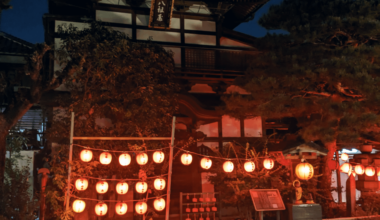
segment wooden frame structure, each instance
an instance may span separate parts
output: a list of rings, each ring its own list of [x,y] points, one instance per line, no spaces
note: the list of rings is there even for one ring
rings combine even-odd
[[[66,195],[66,211],[71,207],[69,206],[70,200],[70,187],[69,187],[71,180],[71,166],[74,140],[157,140],[155,141],[169,140],[171,141],[170,146],[169,164],[168,179],[167,191],[166,200],[166,209],[165,220],[169,220],[170,203],[171,187],[172,168],[173,160],[173,152],[174,144],[175,136],[174,138],[175,132],[175,123],[177,117],[173,116],[172,125],[172,130],[171,137],[74,137],[74,120],[75,116],[74,112],[71,112],[70,138],[69,160],[68,175],[68,185]]]

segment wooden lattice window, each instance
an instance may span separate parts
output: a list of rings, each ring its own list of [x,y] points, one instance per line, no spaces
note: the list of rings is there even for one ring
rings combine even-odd
[[[215,69],[215,51],[213,50],[208,50],[190,49],[186,49],[185,52],[185,58],[186,68],[208,69]]]

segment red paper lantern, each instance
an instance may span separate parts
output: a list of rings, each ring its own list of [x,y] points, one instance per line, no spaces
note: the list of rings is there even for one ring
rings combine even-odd
[[[139,153],[136,158],[136,160],[139,165],[143,165],[147,164],[148,160],[148,155],[145,153]]]
[[[106,165],[110,164],[112,160],[112,156],[111,153],[108,152],[104,152],[100,154],[99,160],[101,164]]]
[[[117,204],[116,202],[115,208],[116,214],[121,215],[122,215],[126,214],[127,210],[128,207],[126,203],[118,202]]]
[[[295,169],[297,177],[302,180],[308,180],[312,178],[314,173],[314,169],[312,165],[308,163],[304,162],[302,162],[297,165]]]
[[[97,203],[95,207],[95,211],[96,215],[101,216],[107,215],[106,214],[108,210],[108,208],[107,204],[106,204],[102,202],[98,203]]]
[[[108,190],[109,185],[108,184],[106,181],[98,181],[96,185],[96,189],[97,193],[102,194],[106,193]]]
[[[346,173],[348,174],[352,169],[352,165],[348,163],[345,163],[341,165],[340,168],[340,172]]]
[[[157,178],[156,180],[155,178],[154,184],[154,188],[157,190],[162,190],[164,189],[166,185],[166,181],[162,178]]]
[[[88,187],[88,180],[84,178],[80,178],[76,180],[75,185],[75,186],[78,191],[83,191],[87,189]]]
[[[93,154],[91,150],[90,150],[85,149],[80,152],[80,157],[83,162],[88,162],[92,160]]]
[[[192,155],[188,153],[183,153],[181,157],[181,162],[185,165],[190,165],[192,162]]]
[[[82,200],[77,199],[77,200],[74,201],[72,207],[72,208],[75,213],[79,213],[83,212],[86,206],[86,203]]]
[[[136,191],[139,193],[145,193],[147,190],[148,186],[146,182],[137,182],[135,186]]]
[[[128,191],[129,187],[127,183],[125,182],[119,182],[118,184],[117,182],[116,188],[116,192],[121,195],[126,194]]]
[[[212,165],[212,160],[209,158],[205,157],[201,159],[200,164],[203,169],[210,169]]]
[[[365,167],[363,165],[359,164],[357,165],[356,165],[354,169],[355,169],[355,173],[359,175],[360,175],[364,174],[365,170]]]
[[[138,214],[142,214],[141,215],[146,213],[147,209],[147,204],[144,202],[137,202],[135,206],[135,209]]]
[[[367,176],[371,176],[370,177],[375,175],[376,171],[374,167],[373,166],[369,166],[365,168],[365,173]]]
[[[131,156],[127,153],[124,153],[120,155],[119,158],[119,162],[121,166],[128,166],[130,164],[131,160]]]
[[[165,154],[161,151],[157,151],[153,153],[153,160],[155,163],[159,163],[158,164],[163,162],[165,157]]]
[[[255,169],[255,163],[252,161],[248,161],[244,163],[244,168],[246,172],[253,172]]]
[[[224,162],[223,166],[223,170],[227,173],[231,173],[234,169],[234,165],[231,161],[227,161],[225,162]]]
[[[349,155],[346,153],[342,153],[341,155],[341,159],[344,161],[348,160],[349,159]]]
[[[153,205],[154,203],[154,207],[157,211],[161,211],[165,209],[165,204],[166,206],[165,200],[162,198],[157,198],[156,200],[155,198]]]
[[[272,158],[268,158],[264,160],[263,163],[264,168],[269,169],[267,170],[271,170],[274,166],[274,160]]]

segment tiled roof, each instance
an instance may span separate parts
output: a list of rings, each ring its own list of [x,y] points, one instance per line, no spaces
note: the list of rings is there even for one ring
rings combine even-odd
[[[22,55],[28,55],[32,54],[34,50],[34,46],[33,44],[3,32],[0,31],[0,54]]]

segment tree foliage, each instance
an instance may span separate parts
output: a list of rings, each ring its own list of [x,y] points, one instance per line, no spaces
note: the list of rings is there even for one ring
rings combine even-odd
[[[70,123],[69,113],[75,111],[75,121],[74,136],[150,137],[159,136],[170,136],[172,117],[176,108],[175,100],[178,87],[174,80],[174,63],[171,52],[167,52],[160,46],[150,43],[138,43],[130,41],[123,33],[111,30],[96,22],[91,24],[90,28],[80,31],[71,26],[60,28],[59,33],[62,38],[62,44],[57,54],[63,67],[69,59],[82,59],[84,68],[72,75],[65,85],[71,96],[67,99],[62,98],[60,111],[55,113],[55,119],[49,133],[49,140],[62,145],[55,148],[56,153],[52,155],[51,165],[54,176],[53,181],[54,187],[51,187],[47,195],[54,217],[58,219],[68,219],[72,213],[64,212],[62,208],[67,185],[68,151],[68,142]],[[82,176],[103,177],[122,179],[131,179],[146,178],[138,175],[141,168],[148,176],[166,174],[167,164],[153,166],[152,161],[141,167],[134,162],[126,167],[119,166],[117,153],[112,153],[113,159],[110,165],[100,165],[98,161],[99,155],[102,151],[94,150],[93,162],[85,163],[79,160],[79,153],[83,148],[74,145],[72,168],[72,180]],[[143,151],[168,147],[169,142],[137,141],[75,141],[76,144],[100,149],[124,151]],[[72,196],[92,197],[93,188],[81,194],[70,185]],[[90,179],[90,186],[94,186],[96,181]],[[129,182],[131,190],[134,182]],[[161,192],[151,192],[157,196]],[[133,162],[135,154],[131,153]],[[106,198],[110,195],[106,194]]]
[[[379,131],[380,71],[380,48],[378,41],[380,34],[380,8],[379,1],[373,0],[352,0],[316,1],[284,0],[280,5],[272,6],[267,14],[262,17],[259,22],[262,26],[268,29],[277,29],[281,28],[289,32],[289,35],[269,35],[256,41],[257,48],[262,51],[261,55],[254,58],[251,66],[246,72],[245,76],[235,82],[252,94],[245,96],[236,95],[223,97],[227,104],[226,112],[237,117],[246,117],[261,116],[265,119],[274,118],[292,117],[297,119],[298,134],[306,141],[322,141],[329,150],[328,154],[325,158],[327,163],[332,159],[338,144],[351,143],[376,143],[380,140]],[[325,187],[329,189],[331,171],[326,164],[325,177]],[[331,196],[328,189],[326,196]]]

